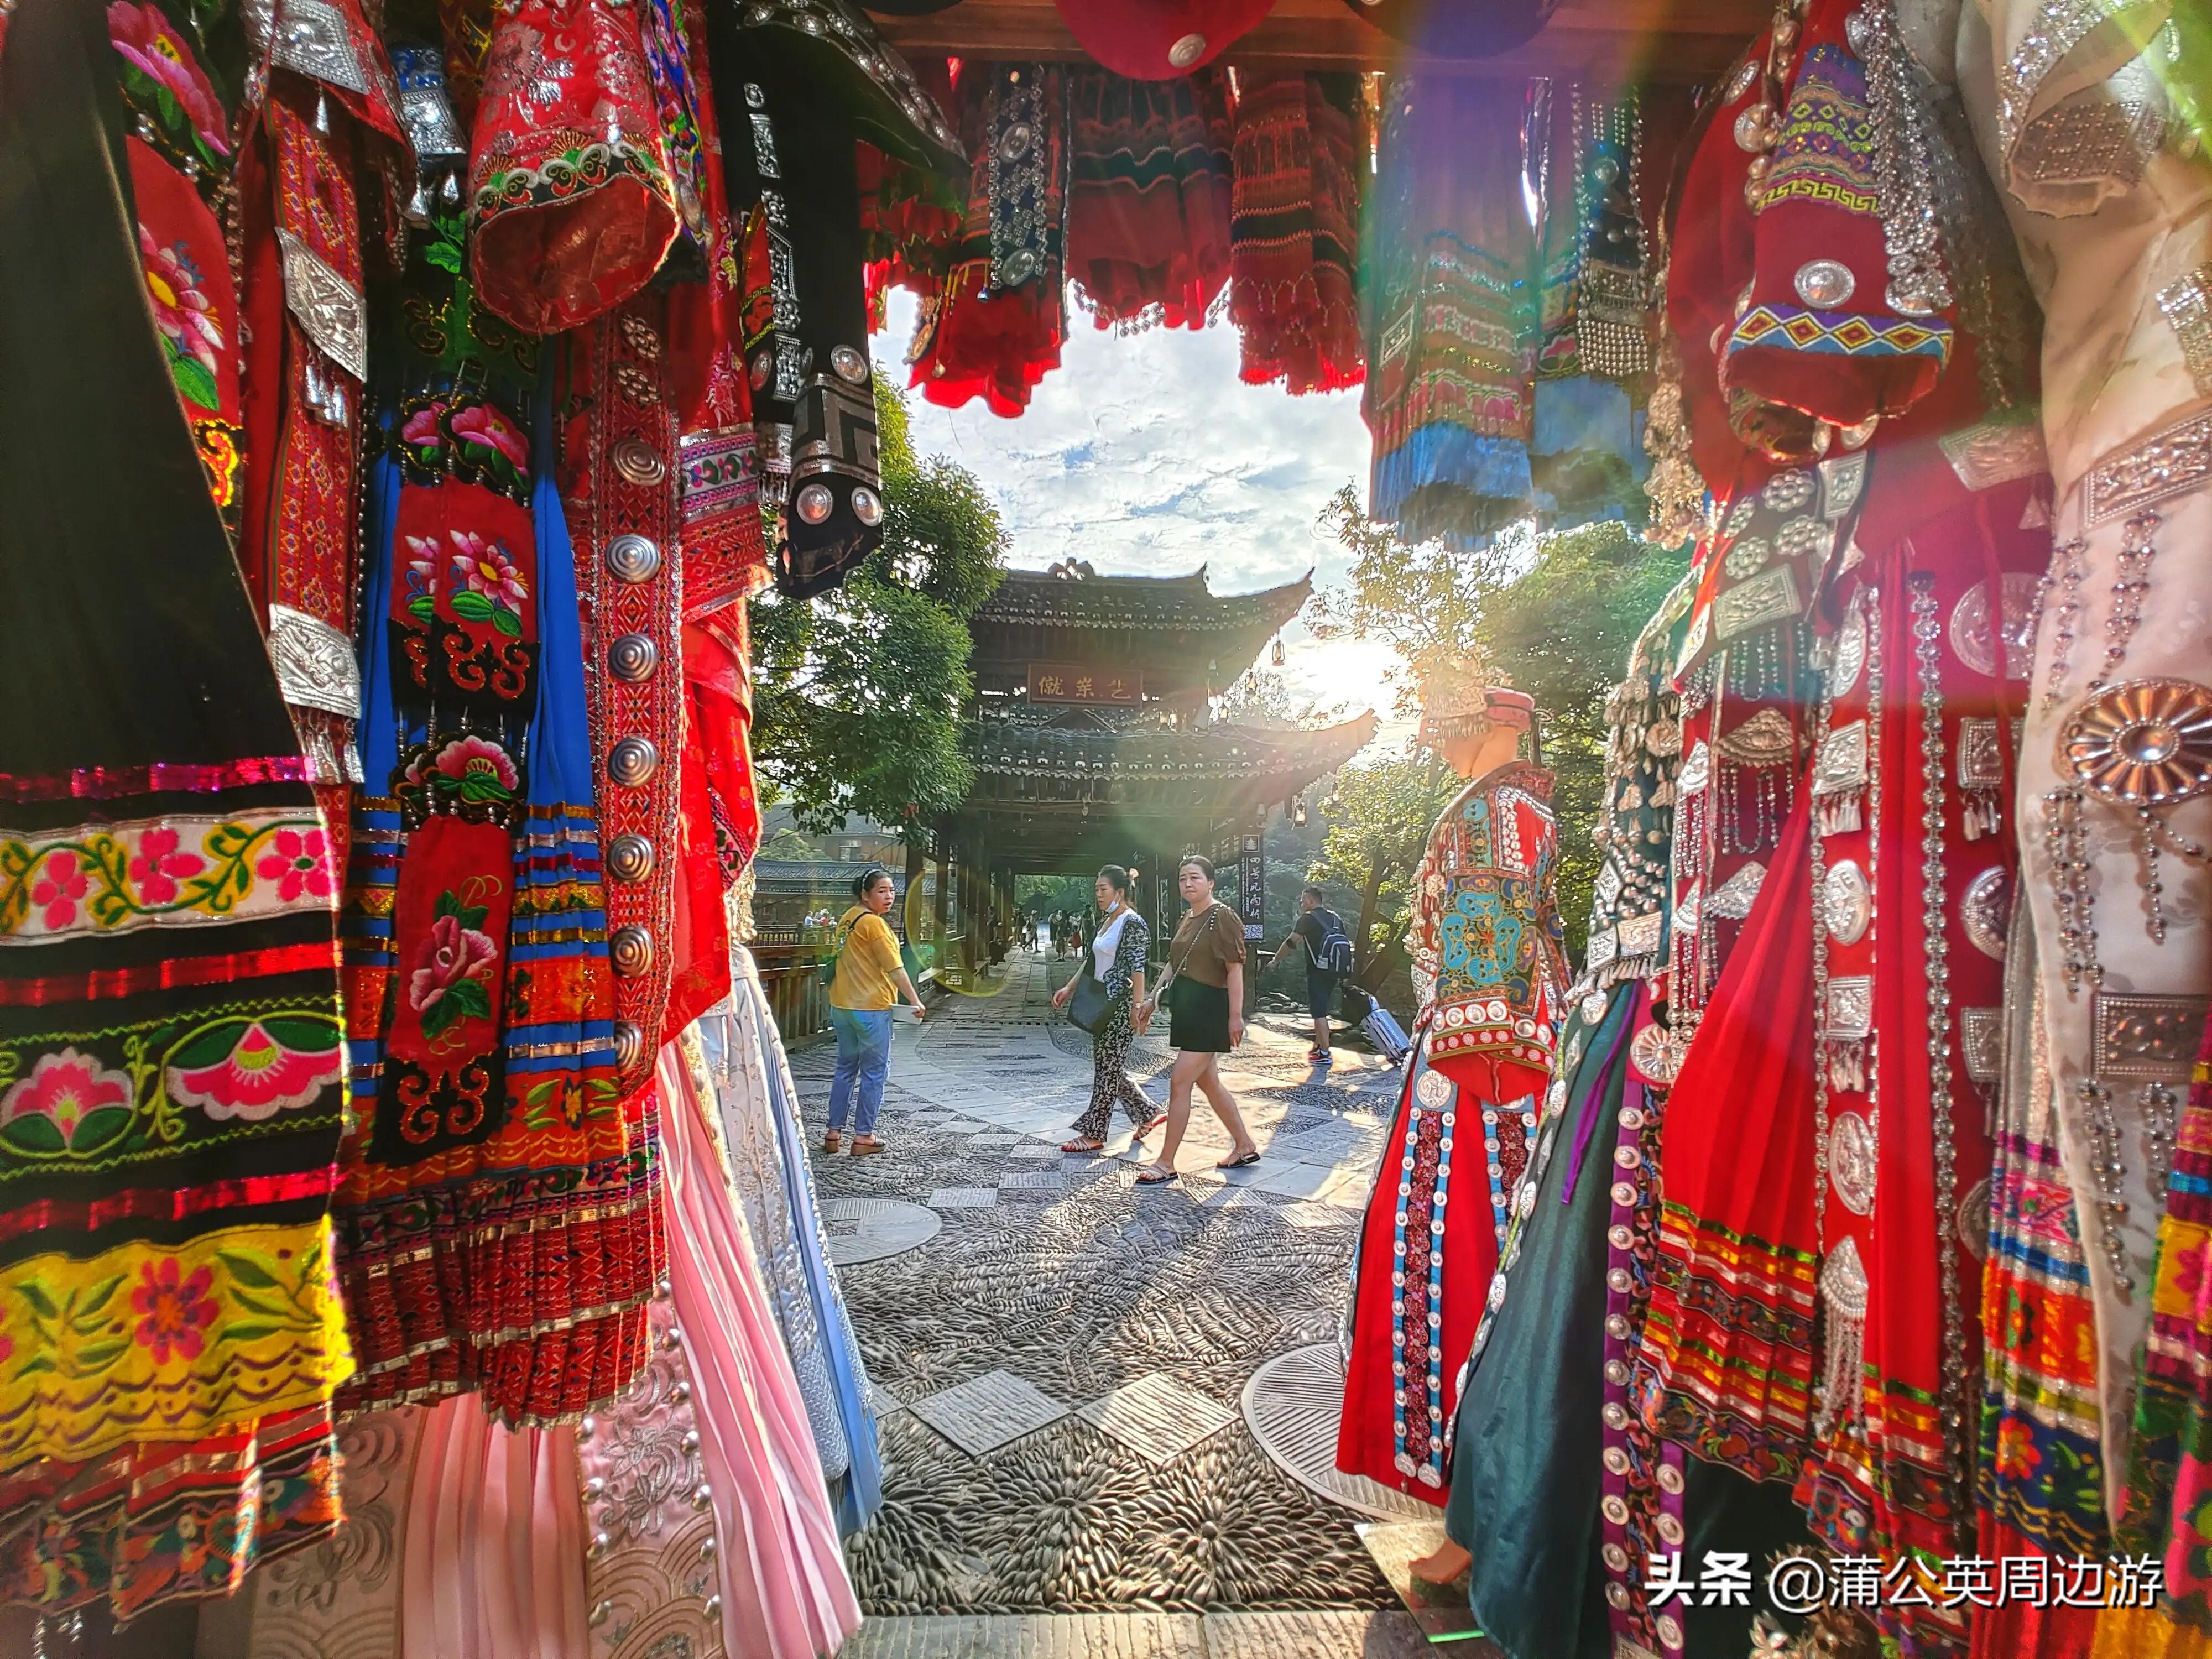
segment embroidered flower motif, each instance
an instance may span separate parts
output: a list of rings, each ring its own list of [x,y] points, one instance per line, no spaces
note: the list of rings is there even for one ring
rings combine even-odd
[[[448,743],[430,759],[432,785],[441,791],[457,794],[470,802],[503,802],[512,799],[519,782],[519,774],[512,760],[499,744],[474,735],[465,735]],[[416,769],[410,768],[410,779],[421,781]]]
[[[197,1044],[167,1071],[167,1085],[172,1099],[204,1109],[210,1119],[263,1121],[284,1110],[310,1105],[343,1073],[336,1027],[294,1019],[281,1022],[289,1043],[260,1019],[216,1033],[216,1040],[233,1039],[227,1051],[204,1063],[191,1063],[205,1049]]]
[[[136,885],[142,905],[166,904],[176,899],[179,878],[199,874],[207,862],[200,854],[179,851],[179,833],[165,826],[150,829],[142,836],[128,866],[128,878]]]
[[[224,157],[230,154],[225,134],[228,123],[214,88],[191,52],[156,5],[126,0],[112,0],[106,11],[111,42],[129,67],[145,77],[166,116],[169,102],[190,124],[203,145],[213,155]]]
[[[497,948],[489,936],[465,924],[469,920],[483,920],[483,910],[468,913],[448,912],[437,916],[416,959],[409,984],[410,1005],[420,1015],[424,1033],[434,1038],[458,1020],[469,1017],[489,1018],[490,1008],[486,982],[497,958]]]
[[[413,410],[406,418],[401,428],[402,442],[411,447],[434,451],[445,438],[440,422],[447,405],[442,402],[433,402]]]
[[[143,274],[173,379],[181,398],[191,407],[213,411],[222,404],[216,368],[224,343],[212,301],[204,289],[204,278],[183,241],[165,247],[155,243],[142,222],[139,234]]]
[[[405,595],[404,609],[426,626],[434,615],[437,562],[441,550],[439,538],[404,535],[403,538],[408,556],[403,576]]]
[[[520,472],[526,470],[529,459],[528,446],[519,430],[493,406],[472,402],[454,412],[449,426],[453,434],[459,441],[495,450]]]
[[[50,854],[44,863],[40,878],[31,885],[31,905],[43,908],[42,921],[47,929],[58,932],[76,922],[77,902],[86,897],[89,888],[89,873],[74,852],[58,850]]]
[[[501,611],[518,615],[528,595],[528,587],[503,543],[468,531],[454,530],[448,532],[453,547],[452,574],[458,586],[452,601],[455,613],[471,620],[495,622]],[[501,631],[519,634],[519,627],[507,626]]]
[[[0,1130],[18,1141],[52,1142],[49,1151],[70,1147],[85,1121],[97,1113],[131,1109],[134,1092],[127,1073],[102,1066],[97,1059],[67,1047],[41,1055],[28,1073],[0,1096]],[[30,1136],[21,1133],[37,1123]]]
[[[306,895],[319,898],[328,898],[332,890],[328,862],[328,848],[324,832],[319,829],[302,830],[286,829],[278,830],[256,866],[256,873],[261,879],[278,881],[280,899],[289,902]]]
[[[2032,1476],[2043,1460],[2041,1453],[2035,1444],[2032,1427],[2013,1419],[2000,1423],[1994,1459],[1996,1471],[2001,1478],[2024,1481]]]
[[[209,1292],[214,1280],[211,1268],[203,1264],[187,1278],[181,1276],[174,1258],[164,1258],[158,1263],[142,1263],[140,1285],[131,1293],[131,1305],[140,1318],[134,1335],[137,1345],[151,1351],[156,1364],[167,1365],[173,1352],[187,1361],[198,1358],[205,1348],[202,1333],[219,1316],[219,1307]]]

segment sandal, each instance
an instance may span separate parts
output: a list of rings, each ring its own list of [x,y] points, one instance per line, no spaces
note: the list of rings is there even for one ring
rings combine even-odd
[[[886,1150],[886,1143],[872,1136],[866,1137],[855,1137],[851,1145],[850,1156],[856,1158],[863,1158],[878,1154]]]
[[[1227,1170],[1251,1166],[1260,1162],[1261,1155],[1259,1150],[1255,1147],[1243,1154],[1218,1162],[1214,1168]]]
[[[1133,1132],[1133,1144],[1142,1143],[1152,1131],[1164,1122],[1167,1114],[1163,1111],[1151,1119],[1142,1126]]]
[[[1138,1173],[1135,1178],[1136,1184],[1146,1185],[1168,1184],[1178,1181],[1179,1172],[1173,1170],[1160,1171],[1148,1167]]]
[[[1078,1138],[1061,1144],[1060,1150],[1064,1153],[1079,1154],[1101,1152],[1104,1151],[1104,1142],[1082,1138]]]
[[[823,1140],[821,1149],[823,1153],[833,1155],[839,1153],[842,1148],[842,1138],[840,1132],[833,1130],[826,1133]]]

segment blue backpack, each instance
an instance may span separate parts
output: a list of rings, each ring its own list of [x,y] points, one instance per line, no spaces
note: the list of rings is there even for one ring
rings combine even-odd
[[[1333,910],[1322,907],[1312,913],[1322,927],[1322,938],[1319,946],[1313,951],[1314,964],[1317,971],[1340,977],[1348,975],[1353,971],[1355,958],[1354,948],[1340,919]]]

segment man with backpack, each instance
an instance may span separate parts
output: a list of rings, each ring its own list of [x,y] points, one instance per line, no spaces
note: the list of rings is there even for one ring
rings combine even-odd
[[[1318,886],[1308,884],[1301,891],[1302,913],[1291,935],[1270,961],[1270,968],[1296,945],[1307,958],[1307,1003],[1313,1022],[1315,1042],[1308,1060],[1324,1066],[1333,1062],[1331,1013],[1340,983],[1352,972],[1354,956],[1352,945],[1341,918],[1324,903],[1325,895]]]

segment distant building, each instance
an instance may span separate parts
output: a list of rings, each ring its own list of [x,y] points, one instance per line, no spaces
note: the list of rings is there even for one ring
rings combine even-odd
[[[880,865],[890,872],[902,901],[888,920],[902,934],[906,854],[892,831],[866,819],[852,816],[831,833],[819,834],[799,829],[788,805],[778,805],[766,811],[761,855],[756,858],[754,911],[757,942],[767,945],[802,943],[810,918],[841,916],[852,902],[851,883],[870,865]]]

